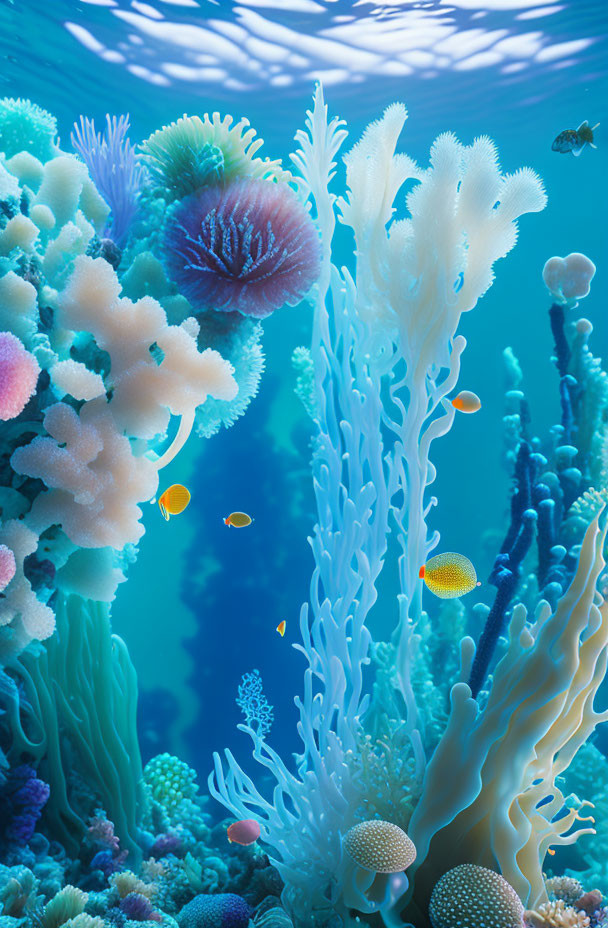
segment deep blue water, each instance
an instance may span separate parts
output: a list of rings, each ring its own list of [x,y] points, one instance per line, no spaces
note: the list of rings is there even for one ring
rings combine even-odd
[[[459,383],[483,397],[480,415],[460,418],[451,433],[434,447],[439,505],[432,518],[446,548],[467,553],[485,580],[493,555],[482,539],[488,530],[504,531],[510,481],[501,464],[503,393],[502,350],[511,345],[522,364],[535,427],[543,435],[559,417],[559,401],[541,269],[548,257],[581,250],[596,262],[597,274],[582,313],[592,319],[594,353],[608,355],[608,236],[606,232],[608,155],[608,7],[603,0],[471,0],[356,4],[348,0],[215,2],[4,0],[0,3],[0,88],[2,95],[28,97],[56,114],[65,145],[73,122],[81,113],[99,120],[107,113],[129,112],[135,141],[180,115],[214,110],[247,116],[265,141],[265,154],[287,158],[309,103],[315,79],[322,76],[331,112],[348,120],[351,145],[369,121],[394,99],[404,101],[410,113],[402,139],[402,148],[424,165],[432,139],[450,129],[465,143],[484,133],[495,139],[506,172],[528,164],[543,177],[550,201],[544,213],[522,217],[518,246],[496,266],[495,284],[460,327],[469,342]],[[276,717],[271,742],[282,750],[298,750],[293,698],[301,689],[303,662],[295,650],[300,604],[306,600],[313,563],[307,540],[315,519],[309,464],[310,423],[293,392],[292,349],[310,339],[311,309],[304,306],[280,310],[264,324],[266,368],[259,395],[236,425],[207,441],[194,438],[164,475],[167,483],[183,482],[192,490],[192,503],[184,515],[165,524],[155,506],[146,507],[146,530],[138,558],[113,607],[114,629],[126,639],[140,677],[143,759],[163,749],[179,752],[207,777],[211,751],[227,746],[249,751],[247,740],[234,729],[241,716],[234,700],[241,674],[259,667]],[[584,119],[600,124],[597,151],[586,150],[580,159],[553,154],[550,143],[561,128],[576,127]],[[245,533],[226,529],[221,518],[238,508],[255,515],[255,525]],[[392,625],[391,617],[378,613],[373,617],[378,637]],[[489,602],[493,591],[486,585],[479,590],[480,600]],[[282,640],[274,629],[285,618],[288,630]],[[345,235],[343,261],[350,257],[350,243]]]

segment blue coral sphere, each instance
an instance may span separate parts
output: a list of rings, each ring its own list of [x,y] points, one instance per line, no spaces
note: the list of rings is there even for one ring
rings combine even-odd
[[[169,219],[165,235],[166,259],[169,273],[181,291],[196,309],[237,310],[244,314],[260,318],[267,316],[284,304],[295,305],[305,296],[318,276],[320,261],[320,247],[317,231],[307,211],[287,184],[251,179],[243,179],[227,185],[205,188],[179,202]]]
[[[182,908],[177,919],[180,928],[247,928],[252,913],[249,905],[241,896],[231,893],[221,893],[216,895],[204,894],[198,895]]]

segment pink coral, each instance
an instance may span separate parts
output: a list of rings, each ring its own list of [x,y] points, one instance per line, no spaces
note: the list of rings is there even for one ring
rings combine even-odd
[[[31,353],[27,351],[20,340],[10,332],[0,332],[0,420],[9,420],[19,415],[22,411],[35,390],[40,368],[36,359]]]
[[[16,572],[16,563],[14,554],[12,550],[4,544],[0,544],[0,590],[4,590],[8,584],[13,578]]]

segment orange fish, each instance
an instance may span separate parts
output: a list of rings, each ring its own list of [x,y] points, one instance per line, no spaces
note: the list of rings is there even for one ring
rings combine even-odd
[[[170,515],[174,515],[182,513],[188,505],[192,495],[184,485],[176,484],[171,486],[163,492],[158,501],[161,512],[165,520],[169,520]]]
[[[461,412],[470,414],[478,411],[481,407],[481,402],[478,396],[472,391],[463,390],[451,401],[452,405]]]
[[[254,520],[246,513],[236,511],[238,512],[233,512],[223,520],[226,525],[239,528],[249,526]]]
[[[276,629],[276,630],[280,635],[282,638],[285,634],[286,628],[286,621],[284,620],[279,623],[279,624]]]

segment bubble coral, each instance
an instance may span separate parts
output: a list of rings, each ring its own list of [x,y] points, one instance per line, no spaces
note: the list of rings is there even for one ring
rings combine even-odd
[[[306,295],[317,278],[320,265],[320,247],[317,231],[307,211],[287,185],[258,180],[241,180],[224,187],[205,188],[180,202],[171,214],[165,233],[166,259],[169,274],[194,307],[199,309],[237,310],[241,313],[259,318],[265,317],[284,304],[295,305]]]
[[[553,298],[559,303],[572,304],[588,295],[590,291],[590,285],[596,269],[592,261],[582,253],[571,253],[566,258],[552,257],[546,262],[543,269],[543,279]]]
[[[168,753],[163,753],[151,759],[146,765],[144,772],[144,780],[150,792],[152,798],[167,810],[175,809],[186,799],[193,799],[198,791],[195,772],[184,762]]]
[[[412,864],[416,856],[416,850],[412,841],[400,827],[392,823],[380,820],[371,820],[354,825],[344,836],[343,845],[348,854],[362,868],[379,873],[396,873],[404,870]]]
[[[20,340],[10,332],[0,332],[0,420],[9,420],[19,415],[35,391],[40,369],[39,365],[35,357],[27,351]]]
[[[442,876],[433,889],[429,907],[429,915],[433,928],[456,928],[461,925],[474,926],[483,925],[487,928],[522,928],[524,910],[521,902],[515,891],[503,877],[493,871],[477,865],[463,864],[450,870]]]
[[[181,909],[177,919],[179,928],[247,928],[252,913],[250,907],[242,897],[231,893],[222,893],[214,895],[199,894]]]
[[[57,127],[55,118],[44,109],[26,99],[5,98],[0,101],[0,149],[7,159],[24,150],[43,162],[52,157]]]
[[[281,169],[280,161],[254,157],[264,141],[255,138],[256,132],[245,118],[233,125],[233,118],[228,115],[223,118],[216,111],[211,117],[185,116],[153,133],[141,146],[141,157],[153,177],[164,187],[167,198],[171,200],[185,196],[210,183],[220,180],[229,181],[237,177],[248,177],[289,179],[289,173]]]

